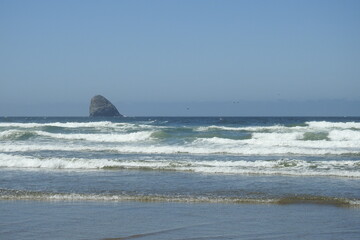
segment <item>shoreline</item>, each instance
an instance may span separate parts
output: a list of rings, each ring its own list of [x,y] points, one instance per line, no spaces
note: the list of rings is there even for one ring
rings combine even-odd
[[[278,198],[268,199],[255,198],[225,197],[186,196],[175,196],[153,195],[146,196],[142,195],[93,195],[69,193],[56,193],[52,194],[40,193],[26,193],[21,196],[21,191],[16,190],[14,195],[0,195],[0,202],[7,201],[15,202],[18,201],[43,202],[48,203],[123,203],[129,202],[138,203],[163,203],[186,204],[210,204],[214,205],[218,204],[233,205],[276,205],[280,206],[293,205],[321,205],[332,206],[342,208],[360,209],[360,200],[354,199],[347,199],[335,197],[306,195],[288,196]]]

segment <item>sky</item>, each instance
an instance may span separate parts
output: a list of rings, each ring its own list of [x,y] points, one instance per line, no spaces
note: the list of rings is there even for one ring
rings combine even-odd
[[[64,0],[60,1],[36,0],[0,0],[0,116],[87,116],[91,97],[100,94],[109,99],[122,114],[130,116],[266,116],[289,115],[360,116],[360,0],[186,0],[103,0]]]

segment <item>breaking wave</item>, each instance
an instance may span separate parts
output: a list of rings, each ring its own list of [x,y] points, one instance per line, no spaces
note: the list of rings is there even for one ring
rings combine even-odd
[[[156,128],[161,128],[161,126],[152,125],[152,122],[148,122],[147,124],[124,123],[120,123],[108,121],[99,121],[97,122],[61,122],[39,123],[18,123],[0,122],[0,128],[10,128],[15,129],[13,128],[26,129],[51,129],[55,128],[62,129],[71,129],[69,130],[78,129],[97,129],[102,130],[100,129],[107,130],[134,130]]]
[[[310,121],[303,124],[287,126],[288,125],[282,125],[276,124],[278,125],[264,126],[237,126],[239,127],[219,126],[215,125],[209,126],[202,126],[197,128],[197,131],[214,131],[218,130],[233,131],[238,131],[261,132],[281,131],[292,130],[318,130],[323,129],[321,130],[339,129],[339,130],[343,129],[360,130],[360,122],[338,122],[316,121]]]
[[[360,122],[341,122],[309,121],[302,124],[292,125],[249,126],[233,125],[226,126],[218,125],[207,125],[203,123],[199,125],[162,123],[158,125],[154,122],[143,122],[121,123],[106,121],[98,122],[66,122],[30,123],[14,123],[4,122],[0,123],[0,150],[3,159],[7,152],[16,157],[19,153],[38,152],[38,156],[42,156],[42,151],[52,151],[57,156],[63,157],[61,153],[67,152],[76,158],[80,153],[89,152],[93,153],[130,154],[166,154],[171,160],[173,155],[185,154],[202,155],[266,156],[281,156],[285,159],[292,159],[298,156],[360,156]],[[238,169],[235,171],[249,171],[249,169]],[[40,165],[45,163],[46,159],[41,159]],[[69,166],[69,160],[62,163]],[[225,173],[231,171],[222,169]],[[64,160],[60,157],[60,162]]]
[[[233,204],[279,204],[283,205],[294,204],[312,204],[331,205],[339,207],[360,207],[360,200],[325,196],[303,195],[295,195],[276,198],[258,198],[236,197],[209,196],[195,195],[171,195],[149,194],[145,195],[139,194],[129,194],[125,193],[111,194],[99,194],[91,193],[93,194],[75,193],[59,193],[47,192],[31,191],[7,189],[0,189],[0,200],[19,200],[42,201],[69,201],[73,202],[82,201],[111,202],[137,201],[140,202],[169,202],[190,203]]]
[[[14,141],[15,140],[26,140],[37,135],[34,131],[20,130],[9,130],[1,132],[0,133],[0,140],[10,140]]]
[[[47,126],[51,126],[65,128],[87,128],[104,127],[108,127],[121,126],[125,124],[119,123],[113,123],[109,121],[103,121],[101,122],[69,122],[63,123],[59,122],[47,123],[8,123],[6,122],[0,123],[0,127],[10,127],[15,128],[13,127],[20,128],[37,128]]]
[[[126,142],[143,141],[149,139],[153,133],[150,131],[137,132],[118,134],[120,133],[114,134],[80,134],[72,134],[50,133],[41,131],[37,131],[36,134],[43,136],[54,138],[70,140],[83,140],[95,142]]]
[[[310,176],[328,176],[343,177],[360,178],[360,160],[354,161],[337,160],[329,161],[311,161],[292,159],[261,160],[249,161],[244,160],[228,161],[223,160],[221,161],[209,160],[211,161],[185,159],[181,160],[148,160],[144,159],[136,160],[106,159],[68,158],[41,158],[26,156],[6,154],[0,154],[0,168],[28,168],[51,169],[79,169],[88,170],[95,169],[114,170],[121,169],[167,171],[178,171],[202,173],[213,174],[247,174],[270,175]]]
[[[103,134],[99,133],[95,134],[88,133],[84,134],[78,133],[69,133],[71,134],[63,133],[52,133],[44,131],[19,130],[18,130],[8,130],[0,133],[0,140],[26,140],[32,137],[41,136],[51,138],[69,140],[82,140],[96,142],[126,142],[143,141],[151,138],[153,131],[145,131],[126,133],[107,133]]]
[[[0,122],[0,169],[4,179],[0,192],[0,200],[63,201],[132,201],[155,202],[278,204],[326,204],[335,206],[360,207],[360,201],[357,186],[360,176],[360,122],[330,122],[345,120],[341,118],[233,118],[229,119],[209,118],[158,118],[153,121],[144,118],[124,119],[113,119],[120,122],[102,121],[89,122],[90,118],[58,118],[48,119],[30,118],[6,119],[19,122]],[[308,119],[326,119],[330,121],[308,121]],[[51,175],[55,180],[50,183],[46,181]],[[135,181],[131,178],[123,178],[123,176],[137,176]],[[78,183],[68,180],[73,179],[81,179]],[[346,118],[350,120],[360,121],[359,118]],[[105,180],[98,176],[110,177]]]
[[[360,130],[360,122],[336,122],[318,121],[310,121],[305,123],[311,128],[331,128],[348,129],[353,129]]]
[[[286,142],[278,142],[275,146],[272,142],[259,144],[253,143],[238,143],[239,140],[219,139],[214,138],[210,139],[200,139],[188,144],[180,145],[143,144],[139,144],[142,141],[134,140],[132,145],[128,143],[124,145],[103,145],[100,141],[98,145],[92,144],[88,144],[82,145],[61,143],[57,144],[28,144],[21,143],[13,144],[5,143],[0,145],[0,151],[4,153],[21,152],[48,151],[88,152],[104,152],[124,154],[178,154],[227,155],[252,156],[292,155],[311,156],[343,155],[346,156],[360,156],[360,151],[358,145],[351,143],[346,146],[342,144],[325,142],[317,144],[313,144],[306,142],[297,145]]]

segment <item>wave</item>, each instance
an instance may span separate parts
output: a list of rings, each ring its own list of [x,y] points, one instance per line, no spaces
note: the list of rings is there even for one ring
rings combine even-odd
[[[360,131],[346,130],[333,130],[329,132],[328,137],[330,140],[335,141],[354,141],[358,143],[359,145],[360,141]]]
[[[340,207],[360,207],[360,199],[351,199],[325,196],[303,195],[295,195],[276,198],[258,198],[236,197],[209,196],[195,195],[172,195],[150,194],[145,195],[139,194],[129,194],[125,193],[111,194],[95,194],[73,193],[66,193],[44,192],[7,189],[0,189],[0,200],[18,200],[41,201],[69,201],[73,202],[84,201],[107,202],[122,202],[126,201],[149,202],[163,202],[186,203],[200,203],[223,204],[278,204],[282,205],[295,204],[313,204],[330,205]]]
[[[312,154],[318,155],[327,154],[335,154],[358,153],[360,152],[360,142],[356,140],[342,141],[329,141],[325,139],[321,140],[309,140],[309,136],[297,133],[288,133],[284,134],[280,133],[267,134],[261,133],[254,133],[250,139],[244,139],[240,140],[220,138],[217,137],[196,139],[193,146],[200,147],[206,146],[212,150],[224,148],[224,152],[232,153],[255,154],[303,154],[307,155]]]
[[[286,141],[291,146],[299,146],[310,145],[303,142],[306,141],[312,141],[311,145],[315,145],[327,147],[350,147],[355,148],[360,145],[360,131],[347,129],[345,130],[341,129],[341,130],[336,129],[325,131],[326,130],[321,130],[312,131],[308,129],[300,129],[273,130],[280,128],[276,127],[271,131],[252,132],[251,134],[243,132],[239,134],[227,134],[216,132],[209,132],[201,134],[192,131],[191,128],[169,128],[157,131],[153,130],[152,137],[156,139],[168,139],[172,140],[177,139],[186,139],[188,143],[190,138],[194,141],[206,139],[210,141],[215,140],[218,144],[237,143],[241,145],[246,144],[253,144],[260,145],[264,142],[267,146],[270,142],[274,146],[282,145]]]
[[[0,132],[0,140],[26,140],[32,137],[40,136],[58,139],[73,140],[84,140],[94,142],[129,142],[142,141],[146,140],[151,139],[153,132],[151,131],[142,131],[127,133],[109,133],[103,134],[99,133],[95,134],[88,133],[84,134],[78,133],[65,133],[67,134],[59,133],[52,133],[44,131],[19,130],[8,130],[6,131]]]
[[[61,123],[62,122],[45,123],[0,123],[0,127],[9,127],[28,128],[34,128],[46,126],[50,126],[66,128],[74,128],[97,127],[101,127],[116,126],[117,123],[113,123],[109,121],[102,121],[98,122],[69,122]]]
[[[0,132],[0,140],[26,140],[32,137],[37,135],[36,133],[32,131],[12,130],[8,130],[6,131]]]
[[[248,135],[244,134],[235,136],[231,135],[227,136],[223,134],[190,134],[177,136],[173,136],[171,132],[162,130],[158,131],[153,131],[117,132],[95,133],[54,133],[43,131],[19,130],[7,130],[0,133],[0,140],[25,140],[35,136],[40,136],[58,139],[73,140],[82,140],[96,142],[129,142],[149,140],[151,139],[166,140],[183,139],[187,140],[192,139],[194,143],[209,143],[222,145],[231,144],[237,144],[240,146],[246,144],[273,146],[316,146],[321,148],[346,147],[351,147],[355,148],[360,146],[360,131],[344,130],[333,130],[327,133],[325,132],[281,132],[261,133],[259,132]],[[311,141],[311,143],[306,143],[306,141]]]
[[[310,141],[304,141],[297,143],[290,143],[286,141],[274,143],[270,142],[259,142],[251,140],[238,140],[211,138],[209,139],[199,139],[193,142],[182,145],[164,145],[157,143],[150,143],[141,144],[137,141],[120,145],[109,145],[100,142],[96,145],[92,144],[83,144],[81,141],[80,144],[54,143],[35,143],[17,142],[16,144],[8,143],[4,143],[0,144],[0,152],[6,153],[17,152],[51,151],[86,152],[105,152],[123,154],[180,154],[213,155],[228,155],[251,156],[273,156],[285,155],[316,156],[335,155],[358,156],[360,155],[359,145],[350,142],[347,146],[342,143],[336,143],[323,141],[315,144]]]
[[[317,141],[305,139],[296,140],[290,134],[288,138],[280,136],[260,136],[256,135],[251,139],[239,139],[241,140],[214,137],[212,138],[202,138],[184,143],[170,143],[158,142],[159,139],[157,135],[150,132],[135,132],[137,133],[119,134],[64,134],[38,133],[41,136],[57,139],[72,140],[71,146],[65,142],[34,142],[28,143],[28,141],[18,142],[3,142],[0,146],[0,152],[7,152],[46,151],[105,151],[123,153],[165,154],[176,154],[180,153],[197,154],[219,154],[242,155],[302,155],[306,156],[311,155],[360,155],[359,141],[333,141],[321,140]],[[31,137],[38,136],[37,133],[8,133],[0,137],[0,139],[13,140],[26,140]],[[104,145],[107,143],[125,143],[122,145]],[[90,142],[104,143],[96,146]],[[74,140],[80,140],[77,144]]]
[[[309,161],[293,159],[262,160],[250,161],[241,160],[235,161],[212,161],[178,160],[146,160],[142,159],[138,160],[102,159],[72,158],[43,158],[6,154],[0,154],[0,168],[28,168],[51,169],[77,169],[88,170],[95,169],[114,170],[118,169],[139,170],[170,171],[178,171],[200,173],[225,174],[246,174],[269,175],[311,176],[328,176],[341,177],[360,178],[360,160],[356,161]]]
[[[349,129],[355,129],[360,130],[360,122],[336,122],[318,121],[310,121],[305,123],[311,128],[332,128]]]
[[[193,127],[197,131],[210,131],[215,130],[238,131],[255,131],[253,132],[262,131],[275,131],[287,129],[345,129],[360,130],[360,122],[339,122],[317,121],[308,121],[303,124],[293,125],[279,125],[281,124],[266,126],[226,126],[216,125]],[[60,122],[38,123],[34,122],[30,123],[13,122],[0,122],[0,127],[13,128],[36,128],[50,126],[64,128],[121,128],[144,127],[142,128],[167,127],[165,126],[156,125],[156,121],[151,121],[139,123],[126,123],[122,122],[100,121],[93,122]],[[166,121],[161,124],[167,123]]]
[[[83,128],[106,129],[129,130],[147,129],[152,128],[161,128],[161,126],[152,125],[151,122],[147,124],[126,123],[122,123],[107,121],[101,121],[97,122],[67,122],[61,123],[63,122],[41,123],[16,123],[0,122],[0,128],[27,128],[25,129],[34,128],[41,128],[48,129],[55,128],[66,129],[66,128],[70,129]]]
[[[281,125],[267,126],[249,126],[239,127],[219,126],[213,125],[211,126],[204,126],[198,127],[194,130],[201,132],[212,131],[220,131],[218,130],[225,131],[240,131],[253,132],[272,131],[287,129],[289,127]]]
[[[222,126],[155,126],[150,123],[144,124],[104,122],[80,122],[58,123],[0,123],[0,126],[16,126],[20,127],[0,131],[0,152],[17,152],[50,150],[59,151],[106,151],[122,153],[169,154],[187,153],[192,154],[222,154],[245,155],[324,155],[328,154],[333,155],[345,154],[360,155],[360,131],[356,128],[360,123],[352,122],[343,123],[321,122],[308,122],[304,125],[290,126],[275,125],[271,126],[230,127]],[[38,129],[23,128],[19,126],[35,127],[33,124],[42,128]],[[52,129],[65,126],[71,129]],[[85,129],[81,127],[89,127],[92,129]]]
[[[35,132],[39,135],[53,138],[71,140],[83,140],[95,142],[131,142],[142,141],[146,140],[150,138],[153,132],[149,131],[138,132],[119,134],[76,134],[72,133],[72,134],[51,133],[39,131]]]
[[[202,126],[195,129],[198,131],[214,131],[218,130],[231,131],[244,131],[255,132],[272,131],[295,130],[317,130],[321,129],[326,130],[337,129],[341,129],[360,130],[360,122],[339,122],[317,121],[308,121],[303,124],[291,125],[282,125],[276,124],[278,125],[264,126],[232,126],[234,127],[226,126],[213,125],[209,126]]]

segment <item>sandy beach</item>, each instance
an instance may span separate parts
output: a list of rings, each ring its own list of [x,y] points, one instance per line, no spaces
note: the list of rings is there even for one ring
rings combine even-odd
[[[25,201],[0,201],[0,233],[1,239],[70,239],[150,239],[272,239],[315,239],[319,240],[336,239],[357,239],[360,233],[360,209],[352,209],[323,205],[306,204],[282,205],[214,204],[158,203],[122,202],[114,203],[92,202],[57,202]]]

